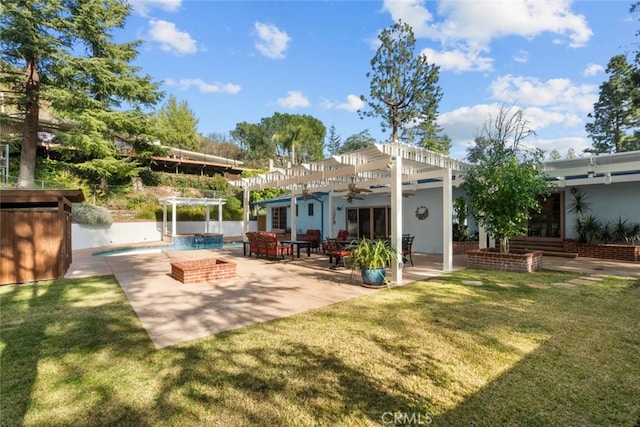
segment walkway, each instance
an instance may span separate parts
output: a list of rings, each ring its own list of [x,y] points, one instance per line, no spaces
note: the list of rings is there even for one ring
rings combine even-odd
[[[214,251],[205,250],[105,257],[91,257],[92,250],[74,251],[74,260],[65,277],[69,278],[114,275],[121,286],[155,346],[159,348],[245,326],[295,314],[355,297],[379,291],[361,287],[358,275],[352,275],[350,270],[342,268],[331,270],[326,256],[314,254],[309,258],[304,255],[299,259],[275,262],[242,256],[241,247]],[[237,263],[237,278],[211,283],[185,285],[175,280],[169,275],[172,261],[212,257],[213,252],[217,258]],[[555,258],[548,257],[543,261],[546,268],[596,274],[614,274],[640,277],[640,264],[626,264],[599,260]],[[442,274],[442,255],[414,254],[414,267],[408,265],[403,272],[404,284]],[[454,269],[466,268],[466,255],[454,256]]]

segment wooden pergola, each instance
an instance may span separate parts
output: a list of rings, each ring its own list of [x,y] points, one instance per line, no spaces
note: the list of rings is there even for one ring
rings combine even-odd
[[[443,221],[442,226],[443,256],[443,271],[452,271],[452,186],[460,183],[463,175],[472,165],[419,147],[397,142],[382,144],[377,144],[352,152],[331,157],[321,161],[297,165],[285,168],[272,168],[268,173],[229,182],[244,189],[243,201],[244,211],[244,233],[248,232],[250,191],[272,188],[286,189],[291,191],[291,207],[295,206],[297,197],[303,194],[303,190],[328,193],[328,212],[332,211],[334,191],[354,183],[359,187],[365,187],[373,192],[390,193],[391,219],[391,243],[393,247],[401,247],[403,210],[402,195],[403,185],[411,185],[411,189],[435,188],[442,187],[442,201]],[[391,281],[402,283],[402,260],[398,260],[392,267]],[[296,239],[296,218],[293,214],[291,220],[292,239]]]

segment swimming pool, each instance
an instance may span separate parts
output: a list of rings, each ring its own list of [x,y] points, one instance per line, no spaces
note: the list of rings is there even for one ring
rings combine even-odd
[[[192,246],[176,245],[139,246],[133,246],[98,252],[92,254],[92,256],[99,257],[147,254],[152,254],[166,252],[187,251],[192,250],[215,249],[226,249],[242,246],[242,242],[228,242],[224,243],[213,243],[197,244]]]

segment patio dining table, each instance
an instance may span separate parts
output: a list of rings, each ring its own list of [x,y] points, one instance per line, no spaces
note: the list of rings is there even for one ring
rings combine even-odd
[[[307,252],[307,256],[310,257],[311,255],[311,247],[312,241],[306,240],[282,240],[281,243],[284,244],[288,244],[292,246],[292,248],[295,247],[296,249],[297,258],[300,258],[300,248],[302,247],[306,247]],[[292,249],[292,260],[294,256],[294,251]]]

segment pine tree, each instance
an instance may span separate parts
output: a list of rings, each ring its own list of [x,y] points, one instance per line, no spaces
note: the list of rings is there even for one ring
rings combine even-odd
[[[438,105],[442,96],[440,88],[437,84],[439,77],[439,67],[429,63],[425,55],[415,55],[415,37],[411,26],[400,21],[389,28],[383,30],[379,36],[380,45],[371,62],[372,70],[365,75],[370,79],[370,98],[361,95],[362,101],[366,102],[370,110],[359,110],[360,117],[380,117],[382,130],[391,129],[391,141],[397,141],[400,133],[417,125],[430,129],[426,134],[433,134],[438,115]]]

